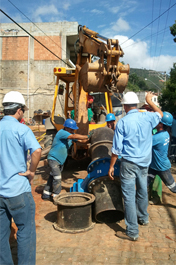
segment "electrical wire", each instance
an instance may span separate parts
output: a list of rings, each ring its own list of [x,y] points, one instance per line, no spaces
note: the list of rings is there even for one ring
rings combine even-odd
[[[21,26],[9,16],[3,11],[2,10],[1,8],[0,11],[5,15],[11,20],[18,26],[23,30],[30,36],[35,40],[46,49],[56,57],[70,67],[69,64],[68,64],[62,59],[54,53],[48,48],[38,40],[31,34]]]
[[[158,34],[160,21],[160,17],[159,17],[159,20],[158,18],[157,32],[155,46],[154,58],[153,63],[153,67],[152,67],[154,70],[154,62],[156,54],[157,45],[158,41]],[[160,5],[159,12],[159,16],[161,16],[160,15],[161,9],[162,0],[160,0]]]
[[[153,32],[152,34],[153,30],[153,23],[151,25],[151,38],[150,51],[150,66],[151,64],[152,50],[152,36]],[[153,17],[154,5],[154,0],[152,2],[152,20],[153,22]]]
[[[66,54],[70,55],[63,49],[60,47],[62,46],[60,46],[51,38],[41,29],[32,21],[29,19],[31,18],[29,18],[17,7],[9,0],[7,1],[10,2],[20,13],[24,16],[35,26],[43,33],[44,33],[45,37],[46,36],[54,43],[65,52],[66,52]]]
[[[158,58],[155,69],[157,68],[161,53],[162,49],[162,47],[164,40],[165,35],[165,31],[164,30],[162,41],[160,47],[159,55]],[[167,26],[167,23],[169,15],[169,11],[168,11],[166,19],[165,28],[166,30]],[[171,1],[172,0],[170,0],[169,5],[170,8]]]
[[[150,25],[162,16],[172,8],[176,5],[176,3],[174,3],[171,7],[166,10],[158,17],[151,22],[149,23],[137,32],[134,34],[132,36],[122,43],[119,45],[121,46],[135,36]]]
[[[146,36],[148,37],[144,37],[144,38],[129,45],[124,47],[123,49],[125,49],[129,47],[137,44],[143,41],[144,40],[149,38],[150,37],[152,36],[150,35]],[[166,28],[165,28],[161,30],[157,33],[157,32],[151,35],[154,36],[157,34],[162,34],[164,30],[165,32],[166,30]]]

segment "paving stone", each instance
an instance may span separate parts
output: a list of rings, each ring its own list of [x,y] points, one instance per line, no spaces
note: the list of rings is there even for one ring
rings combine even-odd
[[[122,252],[122,257],[127,258],[134,258],[135,256],[135,252]]]
[[[125,229],[125,222],[123,219],[120,223],[106,224],[96,223],[93,229],[86,232],[74,234],[62,233],[53,228],[53,224],[56,220],[57,214],[57,207],[50,202],[43,201],[40,194],[34,190],[38,187],[32,186],[32,192],[36,205],[37,244],[36,265],[102,265],[121,264],[130,265],[135,264],[156,265],[176,265],[176,229],[175,225],[176,215],[176,194],[171,193],[163,184],[163,205],[150,205],[148,208],[150,225],[146,227],[139,226],[139,232],[140,236],[138,241],[136,242],[120,239],[115,236],[115,232],[121,229]],[[17,244],[12,241],[11,246],[14,258],[16,258]],[[73,172],[73,168],[68,169],[68,176],[70,179],[70,172],[74,177],[76,172],[78,172],[75,178],[79,177],[79,170]]]
[[[145,264],[144,260],[142,259],[130,259],[129,262],[130,265],[141,265]]]
[[[153,259],[162,260],[168,260],[169,258],[169,254],[165,253],[157,253],[157,252],[153,254]]]
[[[155,264],[159,264],[157,260],[149,259],[145,259],[144,262],[144,264],[152,265]],[[162,264],[162,263],[161,262],[161,264]]]
[[[174,261],[176,261],[176,253],[172,253],[174,254],[170,254],[170,259]]]
[[[174,265],[173,261],[171,260],[158,260],[158,263],[156,264],[167,265]]]
[[[139,259],[148,259],[146,258],[152,259],[152,253],[136,253],[136,258]]]

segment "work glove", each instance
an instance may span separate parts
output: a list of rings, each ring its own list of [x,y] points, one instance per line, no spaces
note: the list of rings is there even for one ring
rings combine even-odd
[[[91,130],[88,135],[88,138],[89,140],[94,133],[94,130]]]

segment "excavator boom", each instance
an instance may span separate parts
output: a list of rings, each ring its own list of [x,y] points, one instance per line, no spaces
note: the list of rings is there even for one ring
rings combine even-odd
[[[83,27],[79,26],[79,50],[77,62],[77,66],[79,66],[79,79],[81,84],[86,92],[111,92],[122,93],[127,85],[130,68],[128,64],[124,66],[119,60],[120,57],[123,57],[124,53],[119,44],[119,41],[116,39],[108,39],[89,29],[84,26]],[[100,58],[95,61],[91,61],[92,55]],[[99,40],[103,39],[104,41]]]

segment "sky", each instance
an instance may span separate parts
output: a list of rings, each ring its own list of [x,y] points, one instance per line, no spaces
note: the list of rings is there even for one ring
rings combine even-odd
[[[132,68],[140,68],[158,71],[166,71],[168,74],[176,61],[176,44],[173,40],[173,36],[170,32],[170,27],[176,22],[176,0],[107,0],[88,0],[33,0],[27,1],[23,0],[0,0],[0,8],[18,23],[26,23],[30,22],[27,18],[20,13],[20,11],[26,15],[33,22],[53,22],[62,21],[77,22],[81,25],[85,25],[90,29],[108,38],[117,38],[125,55],[121,59]],[[8,23],[12,22],[0,11],[0,23]],[[17,7],[16,9],[13,5]]]

